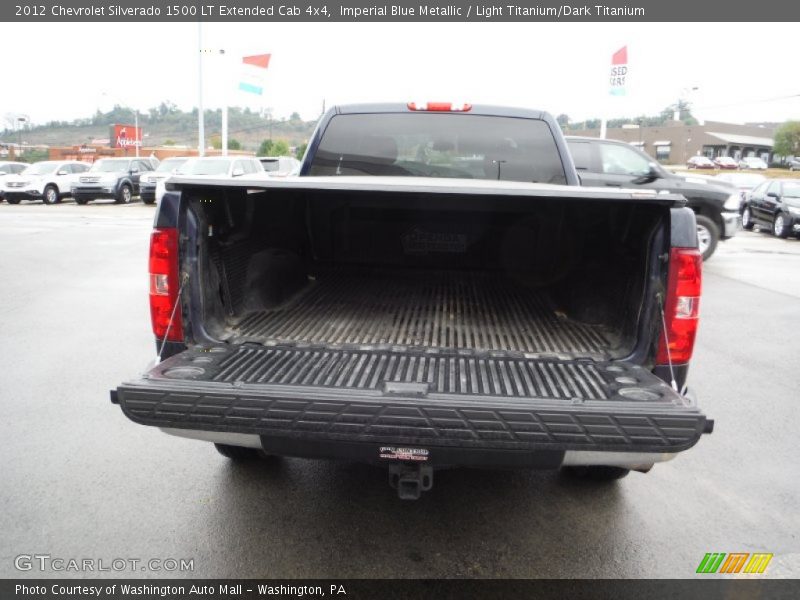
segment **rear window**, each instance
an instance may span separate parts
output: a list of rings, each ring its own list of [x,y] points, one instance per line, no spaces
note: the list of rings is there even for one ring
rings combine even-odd
[[[441,113],[383,113],[377,114],[339,115],[332,118],[324,133],[310,169],[309,175],[369,175],[468,178],[566,184],[566,178],[552,132],[544,121],[534,119]]]

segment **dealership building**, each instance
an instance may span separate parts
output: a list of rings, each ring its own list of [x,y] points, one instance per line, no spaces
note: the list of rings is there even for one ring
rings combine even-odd
[[[636,125],[627,125],[620,128],[608,128],[606,138],[628,142],[665,164],[684,164],[691,156],[704,155],[710,158],[722,156],[730,156],[736,159],[751,156],[759,156],[769,163],[779,160],[773,155],[773,140],[775,127],[771,125],[743,125],[710,121],[706,121],[701,125],[686,125],[678,121],[669,121],[663,125],[652,127],[640,127]],[[599,137],[600,129],[567,129],[566,134],[592,137]]]

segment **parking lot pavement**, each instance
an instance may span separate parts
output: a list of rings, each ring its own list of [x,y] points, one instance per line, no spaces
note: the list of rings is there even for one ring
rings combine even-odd
[[[720,243],[715,254],[705,265],[708,272],[777,292],[800,298],[800,271],[797,267],[800,260],[800,241],[793,237],[783,240],[777,239],[767,230],[763,232],[757,231],[742,231],[732,240]]]
[[[65,558],[194,559],[194,577],[692,577],[705,552],[774,552],[768,576],[800,576],[797,457],[800,298],[797,275],[800,270],[800,243],[749,232],[725,243],[707,264],[700,333],[690,379],[706,412],[716,420],[716,430],[689,452],[645,475],[634,473],[615,485],[588,485],[548,472],[454,470],[437,473],[434,489],[417,502],[399,502],[380,469],[353,464],[289,459],[233,467],[205,443],[174,438],[130,422],[108,400],[108,390],[143,369],[154,354],[148,316],[146,258],[153,207],[104,205],[0,205],[0,358],[0,457],[3,482],[0,488],[0,577],[42,576],[14,570],[14,556],[37,553]],[[141,576],[164,576],[164,572],[143,571]],[[48,572],[47,576],[80,574]]]

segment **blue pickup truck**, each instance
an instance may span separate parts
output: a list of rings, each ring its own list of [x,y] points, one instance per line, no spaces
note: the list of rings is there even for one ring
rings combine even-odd
[[[172,179],[156,214],[150,252],[150,304],[158,357],[144,375],[119,385],[110,395],[132,421],[179,436],[211,442],[228,458],[241,461],[265,455],[355,460],[385,465],[400,498],[414,499],[431,487],[436,468],[465,466],[564,469],[585,479],[618,479],[632,470],[644,472],[694,446],[714,423],[702,413],[686,383],[698,321],[701,274],[694,215],[682,197],[653,191],[581,187],[561,130],[550,115],[540,111],[487,106],[410,104],[336,106],[323,116],[310,142],[299,176],[294,178]]]

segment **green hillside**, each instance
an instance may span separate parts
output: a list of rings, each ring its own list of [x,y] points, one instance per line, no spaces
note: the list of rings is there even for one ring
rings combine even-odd
[[[268,115],[252,111],[248,108],[230,107],[228,120],[229,138],[239,140],[244,150],[255,151],[265,139],[284,140],[291,146],[297,146],[307,141],[317,121],[303,121],[296,112],[289,117],[270,119]],[[109,125],[117,123],[134,124],[134,110],[128,107],[116,106],[106,113],[98,111],[92,117],[70,121],[53,121],[46,124],[25,128],[21,135],[24,145],[70,146],[88,143],[92,140],[107,138]],[[197,109],[185,113],[169,102],[162,102],[159,106],[139,113],[139,123],[143,130],[144,146],[158,146],[166,144],[183,145],[194,148],[197,144]],[[221,132],[221,110],[205,110],[205,131],[207,143],[211,145],[211,140]],[[0,141],[16,142],[20,133],[16,131],[7,129],[0,132]]]

